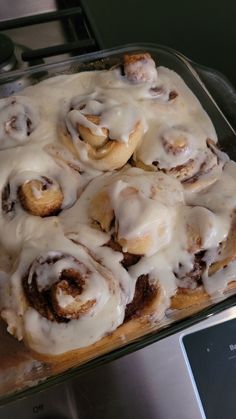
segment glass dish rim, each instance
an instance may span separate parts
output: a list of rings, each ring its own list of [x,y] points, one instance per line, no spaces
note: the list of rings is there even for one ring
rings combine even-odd
[[[78,366],[75,366],[57,374],[40,380],[37,384],[30,386],[12,393],[0,396],[0,407],[10,403],[32,395],[40,391],[43,391],[53,386],[61,384],[66,381],[73,378],[78,374],[84,373],[103,364],[113,361],[123,356],[134,352],[171,335],[181,331],[197,323],[236,305],[236,294],[227,297],[223,300],[210,305],[193,314],[189,314],[185,318],[179,319],[154,331],[149,331],[144,335],[134,340],[103,355],[101,355]],[[194,68],[194,63],[181,53],[169,47],[163,45],[152,43],[131,43],[129,44],[121,45],[107,49],[77,56],[64,60],[49,64],[41,64],[25,70],[18,70],[7,73],[0,74],[0,82],[3,83],[21,76],[28,76],[38,73],[43,70],[50,70],[57,69],[63,65],[82,64],[88,62],[94,62],[116,54],[122,54],[136,50],[145,50],[157,52],[157,48],[173,55],[185,65],[212,102],[234,135],[236,135],[236,132],[227,119],[201,80]]]

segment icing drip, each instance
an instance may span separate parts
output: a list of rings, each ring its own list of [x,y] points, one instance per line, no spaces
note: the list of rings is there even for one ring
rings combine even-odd
[[[18,96],[0,100],[0,241],[7,256],[0,267],[0,300],[1,316],[7,321],[9,331],[27,342],[37,352],[55,355],[92,344],[114,330],[123,323],[127,306],[131,309],[139,290],[145,287],[162,295],[162,303],[156,305],[152,315],[155,320],[160,319],[178,289],[198,289],[201,284],[210,295],[223,292],[230,282],[236,280],[236,264],[233,250],[236,246],[228,244],[231,257],[223,256],[227,264],[216,269],[216,264],[229,237],[234,245],[233,227],[236,204],[236,164],[216,148],[217,136],[211,121],[195,96],[176,73],[164,67],[157,67],[148,54],[138,54],[134,60],[125,60],[123,74],[117,69],[53,77],[25,89]],[[30,196],[37,203],[43,199],[45,190],[59,191],[60,202],[56,213],[37,216],[30,210],[23,199],[24,185],[31,185]],[[101,165],[110,144],[117,146],[111,167],[108,159]],[[62,132],[67,137],[64,143],[61,138]],[[120,158],[120,147],[125,156]],[[131,167],[128,161],[140,168]]]
[[[0,100],[0,150],[8,149],[9,148],[19,146],[24,144],[30,140],[31,133],[35,130],[40,121],[39,112],[37,106],[30,98],[18,96]]]

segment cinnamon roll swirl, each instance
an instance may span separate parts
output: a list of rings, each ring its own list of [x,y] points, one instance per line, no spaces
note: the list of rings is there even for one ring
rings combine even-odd
[[[62,207],[64,197],[60,186],[56,180],[45,176],[40,176],[39,174],[30,172],[25,172],[16,178],[11,179],[5,186],[2,192],[2,212],[13,217],[16,210],[19,205],[27,212],[32,215],[44,217],[55,215],[59,213]]]
[[[119,284],[114,278],[109,270],[94,260],[84,248],[69,241],[65,241],[61,235],[56,238],[61,241],[61,245],[57,246],[57,250],[52,250],[39,254],[40,248],[24,247],[18,266],[3,290],[6,300],[1,298],[1,315],[8,323],[9,331],[19,339],[24,339],[29,348],[43,357],[52,357],[72,351],[92,344],[117,328],[124,321],[126,300]],[[10,299],[10,295],[13,296],[14,302]],[[67,253],[62,250],[66,247]]]
[[[13,254],[18,254],[25,240],[31,237],[37,237],[43,234],[47,234],[47,230],[44,229],[44,225],[59,224],[54,215],[73,205],[83,186],[82,176],[69,167],[63,161],[57,162],[42,150],[37,154],[37,144],[32,144],[27,147],[19,147],[17,150],[17,158],[13,159],[14,165],[12,169],[7,158],[1,163],[0,196],[0,225],[1,235],[0,242]],[[11,155],[11,149],[6,155]]]
[[[63,120],[64,123],[60,126],[60,136],[63,142],[69,150],[81,160],[95,169],[103,171],[110,171],[122,167],[130,158],[141,139],[144,129],[139,111],[137,107],[129,103],[122,103],[105,96],[100,96],[96,92],[84,97],[82,96],[75,97],[71,100]]]
[[[196,128],[196,132],[183,126],[174,126],[176,127],[160,129],[157,135],[154,130],[149,134],[147,140],[143,142],[135,154],[136,166],[140,167],[146,170],[160,170],[177,178],[187,190],[196,191],[200,190],[214,183],[220,176],[223,167],[228,158],[225,153],[221,152],[216,146],[214,141],[208,138],[204,139],[204,135],[199,128]]]
[[[27,214],[41,217],[45,217],[57,215],[62,210],[70,206],[75,202],[79,189],[83,187],[84,180],[80,174],[69,167],[62,161],[56,161],[46,153],[42,152],[41,154],[35,155],[35,145],[28,154],[22,149],[18,153],[18,159],[14,165],[14,169],[10,170],[7,166],[7,162],[2,164],[2,171],[5,176],[1,179],[0,188],[0,195],[1,201],[0,210],[5,222],[12,219],[19,213],[19,219],[24,219]],[[28,170],[24,170],[26,166]]]
[[[21,146],[30,141],[31,135],[36,128],[39,123],[39,112],[37,106],[32,99],[22,96],[16,96],[0,100],[0,150],[2,150],[14,147]]]

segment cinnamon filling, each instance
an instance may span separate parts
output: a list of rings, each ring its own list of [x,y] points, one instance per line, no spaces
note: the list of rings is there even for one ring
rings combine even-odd
[[[197,173],[196,173],[192,176],[182,181],[186,184],[191,184],[197,181],[203,173],[206,174],[210,173],[214,166],[215,167],[218,163],[219,165],[219,158],[216,153],[213,147],[212,148],[211,140],[207,139],[206,142],[207,148],[212,151],[212,156],[216,156],[217,158],[217,164],[215,161],[214,163],[209,165],[209,162],[211,162],[210,158],[207,159],[201,164],[199,169]]]
[[[23,288],[30,305],[44,317],[51,321],[55,321],[59,323],[67,322],[71,319],[79,318],[84,312],[94,304],[93,300],[88,302],[87,306],[82,305],[82,312],[79,310],[69,311],[66,314],[66,308],[61,308],[57,299],[57,294],[59,290],[65,295],[75,298],[82,294],[85,283],[85,280],[78,271],[71,268],[63,270],[60,275],[58,281],[54,282],[52,286],[39,290],[38,283],[38,277],[36,272],[33,273],[30,283],[28,282],[31,266],[23,279]],[[56,256],[45,261],[46,264],[51,265],[64,258]]]
[[[186,149],[187,145],[187,141],[185,137],[184,136],[180,136],[176,138],[171,140],[164,137],[163,135],[162,140],[163,146],[165,150],[168,154],[173,154],[171,155],[175,156],[181,153]]]
[[[121,263],[125,269],[127,269],[132,266],[136,264],[140,259],[143,256],[141,255],[136,255],[126,252],[122,252],[122,248],[119,243],[114,240],[114,237],[112,237],[106,244],[106,246],[108,246],[114,250],[115,251],[123,253],[123,259]]]
[[[185,164],[179,165],[173,168],[168,171],[169,170],[162,170],[165,171],[163,172],[169,174],[167,173],[173,174],[176,178],[181,180],[181,182],[183,182],[185,181],[180,178],[185,177],[188,175],[188,168],[194,165],[194,161],[193,159],[189,159]]]
[[[178,93],[177,92],[173,90],[173,91],[170,92],[169,97],[169,101],[174,100],[178,95]]]
[[[27,136],[29,136],[31,134],[32,130],[32,122],[28,117],[26,122],[27,126]]]
[[[10,133],[12,129],[15,130],[16,130],[16,123],[17,117],[15,116],[14,115],[11,119],[5,122],[5,131],[8,135]]]
[[[192,270],[188,272],[183,275],[181,275],[181,263],[179,267],[180,268],[180,272],[176,272],[174,273],[176,277],[178,280],[178,286],[181,288],[191,288],[193,289],[198,287],[202,285],[202,275],[205,269],[206,265],[204,261],[203,262],[203,257],[206,251],[202,251],[194,255],[194,261]],[[182,281],[182,285],[181,287],[181,283]]]
[[[10,199],[10,195],[11,191],[10,190],[10,186],[8,182],[3,189],[2,194],[2,208],[3,212],[7,214],[13,211],[15,206],[15,201],[14,201]]]
[[[10,120],[6,121],[4,125],[5,131],[8,135],[12,130],[17,130],[17,116],[13,116]],[[28,137],[30,135],[33,129],[32,128],[32,122],[27,116],[26,121],[26,125],[27,130],[26,132]],[[14,105],[15,101],[14,103],[11,103]]]
[[[130,303],[126,306],[125,315],[125,321],[127,321],[134,317],[134,316],[138,316],[143,308],[152,302],[152,301],[156,296],[158,291],[156,286],[150,284],[148,275],[141,275],[137,280],[134,297],[131,303]]]

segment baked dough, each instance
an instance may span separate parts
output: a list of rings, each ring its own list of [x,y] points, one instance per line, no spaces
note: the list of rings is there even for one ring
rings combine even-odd
[[[53,77],[21,91],[18,95],[0,101],[0,238],[2,249],[0,287],[0,311],[10,333],[24,342],[37,359],[55,363],[54,372],[78,364],[116,348],[159,328],[167,321],[165,317],[166,310],[198,309],[235,288],[236,268],[235,234],[236,186],[236,165],[217,147],[217,137],[213,124],[196,97],[189,89],[179,75],[169,69],[156,64],[149,53],[126,54],[120,68]]]

